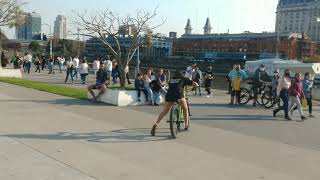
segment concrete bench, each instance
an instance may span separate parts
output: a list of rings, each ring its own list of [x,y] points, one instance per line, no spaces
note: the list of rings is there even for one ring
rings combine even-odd
[[[133,90],[115,90],[107,89],[106,92],[97,100],[100,102],[117,106],[131,106],[146,105],[149,103],[144,100],[146,99],[144,94],[142,91],[141,96],[141,102],[138,101],[137,91]],[[164,102],[164,98],[162,95],[160,98],[160,102],[162,103]],[[88,99],[92,99],[92,97],[90,93],[88,91]],[[98,90],[94,90],[95,95],[97,95],[99,91]]]
[[[15,78],[22,78],[22,74],[20,70],[18,69],[4,69],[0,68],[0,77],[4,77]]]

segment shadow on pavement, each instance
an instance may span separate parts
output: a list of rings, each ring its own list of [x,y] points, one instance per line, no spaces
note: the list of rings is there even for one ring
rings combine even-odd
[[[208,115],[205,117],[199,117],[195,116],[191,118],[191,120],[196,121],[283,121],[285,120],[275,119],[271,116],[261,115]]]
[[[190,106],[193,107],[220,107],[232,109],[236,108],[239,109],[253,109],[251,108],[257,109],[257,107],[253,107],[249,105],[242,105],[238,106],[226,104],[222,104],[214,103],[215,102],[211,103],[197,104],[190,103]]]
[[[88,106],[114,106],[112,105],[111,105],[103,103],[94,103],[88,100],[76,99],[57,99],[52,101],[44,100],[0,100],[0,102],[11,102],[28,103],[42,103],[58,105],[71,106],[77,106],[81,105]]]
[[[148,142],[163,141],[171,139],[168,132],[157,132],[157,136],[154,137],[150,136],[150,129],[143,128],[139,129],[121,129],[108,132],[81,133],[61,132],[50,134],[14,134],[0,135],[6,137],[22,139],[26,139],[59,140],[85,140],[89,142],[102,143],[123,143],[144,142]],[[162,130],[161,128],[157,130]]]

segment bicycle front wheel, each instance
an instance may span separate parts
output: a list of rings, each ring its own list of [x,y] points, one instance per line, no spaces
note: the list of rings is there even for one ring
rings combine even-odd
[[[261,98],[262,104],[265,108],[269,109],[273,107],[275,104],[273,100],[274,98],[271,92],[269,91],[265,91],[267,92],[264,92]]]
[[[178,131],[178,129],[181,127],[178,127],[179,123],[179,111],[177,107],[178,106],[174,106],[171,110],[170,115],[170,130],[172,137],[173,138],[175,139],[177,135]]]

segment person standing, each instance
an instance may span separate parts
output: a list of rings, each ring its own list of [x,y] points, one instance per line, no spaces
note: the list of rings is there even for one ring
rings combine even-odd
[[[66,66],[67,68],[66,74],[66,78],[64,82],[67,83],[69,76],[71,77],[72,84],[73,82],[73,71],[74,67],[73,62],[71,56],[68,62],[67,60]]]
[[[34,72],[39,72],[40,74],[40,68],[41,62],[40,57],[41,59],[40,55],[37,55],[35,59],[36,71]]]
[[[191,80],[192,80],[192,76],[195,69],[197,65],[198,64],[194,63],[190,66],[188,66],[185,74],[185,77]]]
[[[73,59],[74,71],[73,69],[74,72],[73,77],[76,77],[78,80],[78,71],[80,60],[79,61],[79,56],[77,56]]]
[[[309,117],[314,118],[313,114],[312,113],[313,109],[312,98],[313,100],[312,92],[313,80],[311,80],[311,75],[308,71],[305,75],[303,82],[303,90],[305,97],[306,98],[309,112]]]
[[[112,63],[112,72],[111,73],[113,84],[117,84],[117,80],[119,75],[119,67],[118,63],[114,60]]]
[[[241,70],[241,68],[240,64],[236,64],[235,67],[236,68],[231,71],[230,72],[228,75],[230,78],[231,82],[232,82],[238,78],[238,73],[240,73],[241,82],[242,81],[243,81],[247,79],[248,77],[247,73],[245,71]],[[233,105],[234,103],[235,94],[233,90],[231,93],[231,98],[230,105]]]
[[[127,83],[130,85],[131,84],[129,76],[129,66],[127,65],[124,70],[125,72],[126,80],[127,78]]]
[[[25,73],[26,71],[29,75],[30,73],[31,66],[32,60],[32,54],[31,56],[30,52],[27,52],[25,55],[24,59],[25,63]]]
[[[201,71],[198,66],[195,68],[194,74],[192,80],[198,84],[201,85],[203,80],[202,72]],[[194,87],[195,89],[195,96],[197,96],[197,92],[199,92],[200,97],[202,95],[201,90],[201,86]]]
[[[46,56],[42,56],[41,60],[42,58],[41,65],[41,70],[43,71],[47,63],[47,61],[45,57]]]
[[[48,67],[49,71],[48,74],[55,74],[54,67],[54,59],[51,55],[48,61]]]
[[[271,81],[269,76],[266,71],[265,66],[262,64],[261,64],[259,69],[256,70],[254,75],[253,86],[254,99],[253,102],[253,107],[256,107],[257,105],[258,95],[259,91],[258,93],[259,88],[261,88],[265,82],[269,82]]]
[[[82,62],[79,66],[79,72],[82,82],[82,84],[85,84],[86,82],[86,78],[88,75],[89,71],[89,67],[86,60],[82,60]]]
[[[58,57],[58,60],[60,73],[62,73],[64,67],[65,59],[64,57]]]
[[[17,52],[17,50],[12,57],[11,59],[11,63],[13,64],[14,69],[19,69],[19,65],[18,60],[19,62],[19,56]]]
[[[93,65],[94,75],[96,75],[98,70],[100,66],[100,61],[97,57],[93,62]]]
[[[295,75],[295,79],[292,84],[290,88],[289,89],[290,101],[289,110],[292,110],[295,104],[297,107],[298,111],[301,118],[302,119],[298,121],[302,121],[306,120],[306,117],[305,117],[302,109],[301,100],[302,99],[304,98],[303,87],[301,75],[300,73],[296,73]]]
[[[277,94],[281,99],[283,102],[283,106],[278,106],[278,108],[273,111],[273,117],[276,118],[278,112],[282,110],[284,110],[285,115],[285,119],[288,120],[292,120],[289,116],[288,110],[289,112],[289,89],[291,86],[291,73],[289,69],[286,69],[283,76],[279,79],[279,83],[277,87]]]
[[[238,105],[240,105],[240,101],[241,89],[241,73],[239,72],[238,71],[237,78],[232,81],[232,93],[235,95],[236,99],[236,103],[234,104]],[[233,103],[231,103],[233,104],[235,103]]]

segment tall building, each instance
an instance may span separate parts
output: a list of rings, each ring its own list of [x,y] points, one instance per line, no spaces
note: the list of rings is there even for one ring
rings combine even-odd
[[[300,33],[304,32],[306,34],[314,41],[320,42],[320,5],[320,1],[316,0],[279,0],[277,9],[276,32],[285,33],[296,32]]]
[[[31,40],[37,35],[41,34],[41,15],[35,12],[31,12],[33,13],[27,13],[26,15],[26,19],[25,23],[19,26],[16,26],[16,38],[18,39]]]
[[[66,17],[61,15],[58,15],[56,18],[55,22],[54,20],[54,38],[59,39],[66,39],[67,37],[67,32]]]
[[[206,21],[206,23],[203,29],[204,29],[204,35],[212,34],[211,33],[212,27],[210,21],[209,16]]]

